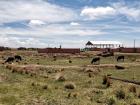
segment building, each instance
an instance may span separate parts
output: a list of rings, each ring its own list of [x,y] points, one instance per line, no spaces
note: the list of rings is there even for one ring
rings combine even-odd
[[[85,48],[118,48],[123,47],[123,44],[117,41],[88,41],[85,46]]]

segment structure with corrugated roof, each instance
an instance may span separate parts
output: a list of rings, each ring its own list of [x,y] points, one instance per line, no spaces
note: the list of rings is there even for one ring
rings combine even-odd
[[[123,47],[123,44],[121,42],[117,41],[88,41],[86,44],[86,48],[116,48]]]

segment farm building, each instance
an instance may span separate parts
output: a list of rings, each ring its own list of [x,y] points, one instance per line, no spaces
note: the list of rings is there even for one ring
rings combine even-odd
[[[117,41],[88,41],[85,46],[87,48],[118,48],[123,47],[123,44]]]
[[[43,49],[38,49],[38,53],[69,53],[73,54],[80,53],[80,49],[76,48],[78,49],[74,48],[76,49],[72,48],[47,48]]]

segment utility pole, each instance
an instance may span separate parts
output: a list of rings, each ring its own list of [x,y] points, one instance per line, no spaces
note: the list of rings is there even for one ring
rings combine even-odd
[[[136,50],[136,44],[135,46],[136,40],[134,38],[134,53],[138,52]]]
[[[135,44],[136,40],[134,38],[134,47],[135,49]]]

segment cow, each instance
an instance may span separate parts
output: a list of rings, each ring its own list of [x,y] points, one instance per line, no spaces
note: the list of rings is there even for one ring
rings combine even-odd
[[[10,63],[14,62],[15,58],[13,57],[8,57],[4,63],[5,64],[6,63]]]
[[[22,57],[18,55],[15,55],[14,57],[17,62],[22,60]]]
[[[117,57],[117,62],[121,60],[124,61],[124,56],[122,55]]]
[[[100,57],[96,57],[92,59],[91,64],[95,63],[94,64],[98,61],[98,65],[100,62]]]

